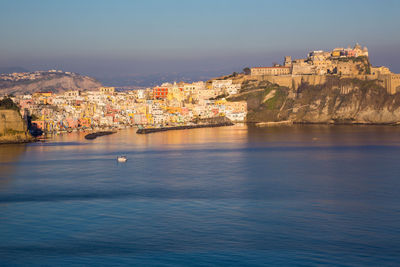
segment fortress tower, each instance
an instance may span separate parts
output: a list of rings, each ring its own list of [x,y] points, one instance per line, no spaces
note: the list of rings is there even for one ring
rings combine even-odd
[[[292,61],[291,56],[285,56],[284,65],[286,67],[291,67],[292,65]]]

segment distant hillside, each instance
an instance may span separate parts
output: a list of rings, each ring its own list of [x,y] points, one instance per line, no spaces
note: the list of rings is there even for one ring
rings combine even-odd
[[[82,76],[78,74],[73,73],[55,72],[40,72],[39,74],[35,73],[26,74],[26,76],[33,75],[37,75],[33,78],[18,78],[18,80],[6,80],[4,79],[0,80],[0,95],[5,94],[30,94],[35,92],[44,91],[49,91],[53,92],[58,93],[70,90],[94,90],[103,85],[93,78],[86,76]]]
[[[0,74],[18,73],[23,72],[28,72],[30,71],[26,69],[21,67],[0,67]]]

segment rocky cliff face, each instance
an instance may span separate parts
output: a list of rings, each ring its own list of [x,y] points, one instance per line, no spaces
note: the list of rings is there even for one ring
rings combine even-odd
[[[0,94],[30,94],[35,92],[44,91],[51,91],[57,93],[63,92],[69,90],[92,90],[96,89],[101,86],[101,83],[94,79],[86,76],[76,75],[73,76],[69,75],[58,75],[54,77],[43,77],[45,78],[29,81],[14,81],[16,82],[4,81],[0,82]]]
[[[0,143],[18,143],[29,142],[33,140],[33,139],[27,131],[27,128],[25,122],[17,110],[0,110]]]
[[[248,106],[248,115],[247,120],[250,122],[257,122],[290,120],[300,123],[342,123],[387,124],[400,122],[400,94],[389,95],[386,90],[375,81],[367,81],[355,79],[341,79],[333,77],[327,79],[325,84],[312,86],[306,83],[302,83],[297,90],[293,90],[286,87],[282,87],[263,81],[246,82],[242,87],[241,93],[230,98],[231,101],[243,100],[247,100]]]

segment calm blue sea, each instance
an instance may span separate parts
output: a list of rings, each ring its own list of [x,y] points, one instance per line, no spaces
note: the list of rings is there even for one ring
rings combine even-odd
[[[257,128],[243,125],[229,127],[164,132],[137,136],[134,129],[88,141],[79,132],[57,136],[47,142],[24,145],[0,145],[0,265],[59,266],[116,266],[120,265],[141,266],[306,266],[324,265],[345,266],[399,266],[400,259],[400,128],[388,126],[300,126],[273,128]],[[127,155],[128,163],[116,163],[117,155]]]

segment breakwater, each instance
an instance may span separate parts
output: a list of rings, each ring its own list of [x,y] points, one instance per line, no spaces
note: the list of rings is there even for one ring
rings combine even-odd
[[[96,139],[96,138],[101,136],[110,135],[117,132],[113,131],[103,131],[101,132],[97,132],[89,134],[88,133],[85,137],[85,139],[91,140]]]
[[[231,121],[227,122],[216,123],[202,124],[189,125],[177,126],[168,127],[152,128],[146,128],[138,129],[136,133],[139,134],[146,134],[158,132],[174,130],[194,129],[197,128],[208,128],[215,127],[230,126],[234,125]]]
[[[266,127],[283,126],[288,126],[293,125],[293,122],[289,120],[285,120],[287,121],[268,122],[264,122],[256,123],[256,126],[259,127]]]

